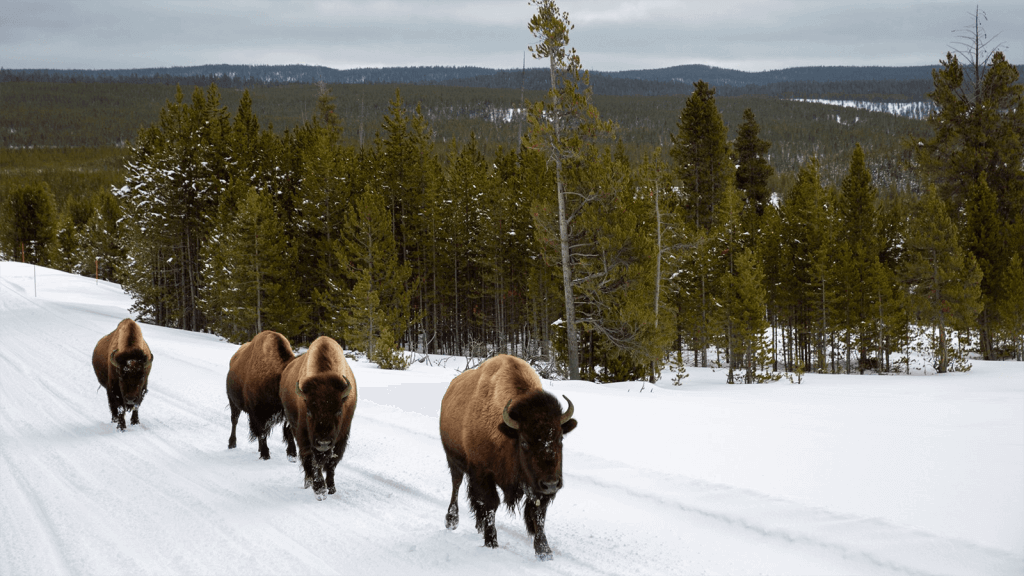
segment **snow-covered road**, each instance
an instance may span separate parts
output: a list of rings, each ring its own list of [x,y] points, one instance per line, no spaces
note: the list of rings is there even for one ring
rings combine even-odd
[[[972,373],[929,377],[807,376],[803,385],[727,386],[722,373],[696,368],[678,389],[665,382],[638,394],[640,383],[547,382],[553,392],[572,397],[580,425],[565,441],[565,485],[549,512],[547,530],[555,561],[538,563],[520,517],[498,515],[499,550],[484,549],[462,497],[462,522],[454,533],[443,526],[451,484],[437,432],[437,407],[448,383],[466,360],[438,359],[403,372],[383,371],[368,363],[353,363],[360,391],[349,448],[337,472],[338,493],[319,503],[303,486],[300,466],[285,459],[279,428],[274,431],[270,461],[257,460],[256,446],[240,436],[239,449],[227,450],[230,423],[224,384],[229,359],[237,347],[214,336],[141,325],[155,358],[140,425],[117,433],[89,364],[94,344],[128,314],[129,298],[115,285],[37,267],[37,296],[33,295],[33,267],[0,262],[0,574],[309,574],[596,574],[1024,574],[1024,363],[976,363]]]

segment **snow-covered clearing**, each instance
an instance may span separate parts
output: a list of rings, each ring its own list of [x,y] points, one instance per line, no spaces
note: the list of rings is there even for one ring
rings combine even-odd
[[[485,549],[462,497],[460,528],[450,533],[443,525],[451,485],[437,431],[437,411],[443,390],[466,361],[456,358],[416,364],[405,372],[383,371],[368,363],[354,363],[360,394],[348,451],[338,469],[338,493],[319,503],[302,485],[301,467],[285,458],[278,427],[271,444],[271,461],[258,461],[256,446],[239,434],[239,449],[227,450],[230,425],[224,380],[234,346],[214,336],[142,325],[155,359],[140,424],[117,433],[89,363],[94,344],[126,315],[130,301],[119,286],[37,267],[38,296],[33,296],[33,266],[0,262],[0,574],[232,574],[236,573],[441,574],[1013,574],[1024,574],[1024,363],[975,361],[971,373],[936,376],[805,376],[804,384],[726,385],[724,373],[693,368],[680,388],[664,382],[639,394],[640,383],[549,382],[550,390],[572,398],[580,425],[565,440],[565,486],[549,511],[547,530],[555,561],[537,562],[521,518],[499,513],[499,550]]]
[[[935,104],[929,101],[909,102],[883,102],[844,100],[813,99],[795,98],[794,101],[824,104],[877,112],[881,112],[920,120],[926,119],[930,113],[936,110]]]

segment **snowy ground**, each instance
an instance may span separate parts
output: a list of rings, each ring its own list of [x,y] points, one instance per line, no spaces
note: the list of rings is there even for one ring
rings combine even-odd
[[[37,267],[38,296],[34,296],[32,266],[5,262],[0,263],[0,574],[248,574],[252,573],[427,574],[1013,574],[1024,574],[1024,363],[975,361],[971,373],[936,376],[806,376],[803,384],[725,385],[724,373],[693,368],[680,388],[664,382],[639,394],[640,383],[550,382],[550,390],[572,398],[580,425],[565,441],[565,487],[549,511],[547,532],[556,560],[538,563],[521,519],[499,513],[499,550],[484,549],[462,498],[462,523],[454,533],[443,528],[450,482],[437,430],[437,411],[444,389],[465,360],[452,359],[393,373],[362,362],[353,366],[361,392],[349,448],[338,470],[338,493],[319,503],[303,486],[300,465],[288,462],[276,429],[269,462],[257,460],[256,444],[240,440],[239,450],[226,449],[230,425],[223,378],[235,346],[212,336],[142,325],[155,360],[140,425],[117,433],[89,364],[94,344],[128,314],[129,299],[118,286]]]

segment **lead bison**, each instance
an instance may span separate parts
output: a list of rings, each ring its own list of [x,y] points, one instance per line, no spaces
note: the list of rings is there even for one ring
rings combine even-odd
[[[279,392],[281,376],[286,365],[295,358],[288,339],[279,333],[267,330],[259,333],[249,342],[242,345],[231,358],[229,370],[226,379],[226,389],[231,411],[231,433],[228,444],[229,449],[236,448],[236,428],[240,413],[244,411],[248,415],[249,441],[258,440],[259,458],[266,460],[270,458],[267,438],[275,425],[284,421],[284,413]],[[296,457],[296,450],[290,427],[285,423],[283,427],[283,436],[289,460],[294,461]]]
[[[286,420],[294,436],[305,475],[304,488],[312,487],[317,500],[324,500],[327,495],[336,493],[334,477],[335,468],[342,458],[346,448],[358,396],[355,378],[338,343],[329,337],[321,336],[312,343],[307,352],[289,363],[281,376],[279,392]],[[326,472],[326,483],[322,474]]]
[[[460,374],[450,384],[442,400],[440,415],[440,434],[452,478],[452,495],[446,518],[446,528],[453,530],[458,526],[458,492],[464,476],[468,476],[468,498],[475,517],[477,531],[483,533],[485,546],[498,547],[494,515],[500,503],[497,488],[501,488],[506,506],[512,511],[525,496],[526,502],[523,512],[528,533],[534,536],[534,548],[539,559],[548,560],[553,558],[544,530],[546,510],[562,485],[562,437],[576,427],[572,403],[565,397],[568,407],[563,414],[557,398],[542,389],[540,377],[525,361],[508,355],[499,355],[487,360],[477,368]]]
[[[111,422],[116,422],[118,431],[125,431],[125,412],[132,411],[131,425],[139,424],[138,409],[148,390],[148,377],[152,366],[153,356],[137,323],[127,317],[120,322],[115,330],[101,338],[94,349],[92,360],[93,367],[99,383],[106,389],[108,402],[111,414]]]

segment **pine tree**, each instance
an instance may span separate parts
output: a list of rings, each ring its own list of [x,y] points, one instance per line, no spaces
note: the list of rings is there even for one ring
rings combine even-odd
[[[93,210],[81,235],[85,253],[93,258],[94,271],[98,271],[98,278],[115,282],[120,282],[115,271],[122,266],[125,258],[125,250],[122,245],[120,228],[118,224],[121,217],[121,211],[116,198],[109,190],[100,190],[94,195],[92,200]]]
[[[917,158],[925,177],[936,186],[939,195],[946,203],[953,222],[960,228],[962,240],[985,270],[983,283],[984,309],[980,318],[981,350],[985,358],[990,358],[993,350],[993,329],[999,322],[1000,279],[1013,253],[1021,254],[1024,243],[1024,99],[1024,87],[1018,82],[1019,71],[1005,59],[1003,52],[989,49],[981,24],[981,13],[977,12],[972,26],[964,35],[963,50],[947,54],[939,69],[933,71],[934,91],[929,94],[936,106],[936,111],[928,119],[935,137],[916,142]],[[996,228],[1001,228],[999,242],[991,245],[979,241]],[[993,199],[978,198],[978,187],[983,177]],[[978,201],[987,202],[983,212],[973,205]]]
[[[826,365],[826,347],[829,331],[834,329],[829,320],[833,292],[827,281],[830,275],[828,254],[833,230],[829,210],[831,194],[822,187],[819,178],[819,163],[815,158],[802,167],[793,189],[784,200],[782,208],[782,224],[786,254],[781,275],[785,284],[784,289],[789,325],[796,332],[789,337],[793,362],[801,362],[808,368],[816,364],[817,371],[825,372]]]
[[[715,259],[713,277],[713,299],[715,307],[712,313],[715,340],[726,352],[728,364],[728,383],[734,383],[734,371],[746,366],[746,353],[754,348],[751,342],[758,327],[764,332],[765,300],[762,287],[763,278],[754,268],[753,257],[745,245],[746,238],[741,221],[742,206],[738,191],[730,186],[723,190],[722,197],[715,211],[716,225],[714,229],[713,251]],[[745,253],[744,270],[740,271],[738,257]],[[755,297],[753,301],[742,299]],[[761,325],[755,319],[760,317]]]
[[[762,381],[763,377],[759,373],[759,368],[767,362],[769,346],[766,340],[765,332],[768,327],[766,315],[766,297],[764,285],[764,275],[760,272],[754,252],[749,248],[745,248],[735,257],[733,273],[724,276],[721,281],[720,300],[722,304],[721,313],[729,318],[725,322],[728,326],[731,352],[730,357],[729,383],[733,383],[733,368],[743,369],[743,382],[748,384]]]
[[[202,303],[205,283],[201,253],[214,227],[221,194],[230,178],[228,173],[226,135],[229,125],[226,109],[221,106],[216,86],[212,85],[206,92],[196,87],[191,104],[186,104],[179,86],[174,102],[164,106],[158,123],[142,130],[129,155],[125,186],[114,192],[124,211],[122,231],[127,257],[118,271],[124,287],[136,300],[132,308],[143,318],[158,324],[196,331],[207,327]]]
[[[370,268],[364,268],[358,274],[358,278],[351,292],[349,304],[347,310],[347,319],[345,325],[345,338],[348,348],[364,351],[368,359],[376,358],[376,347],[382,323],[380,317],[380,302],[376,291],[372,289],[372,277]]]
[[[391,232],[391,218],[382,195],[373,191],[368,187],[357,198],[347,216],[347,231],[343,249],[339,250],[338,257],[348,263],[348,273],[356,276],[356,282],[363,281],[365,286],[354,291],[347,304],[347,318],[353,321],[369,319],[379,324],[378,338],[385,328],[393,335],[406,333],[410,323],[419,321],[418,315],[414,315],[410,305],[414,287],[410,285],[411,270],[408,265],[399,263],[397,247]],[[373,330],[362,326],[344,326],[345,334],[354,333],[367,334],[365,341],[373,345]],[[373,299],[372,292],[378,301],[376,312],[368,311]],[[378,343],[373,350],[376,355],[382,353]]]
[[[974,325],[981,308],[981,271],[972,255],[961,248],[957,231],[934,189],[929,189],[918,203],[907,238],[903,274],[910,290],[909,306],[920,325],[937,328],[938,336],[934,352],[937,359],[936,369],[942,374],[951,368],[949,361],[950,344],[948,330],[953,329],[966,329]]]
[[[734,146],[737,167],[735,176],[736,180],[736,188],[744,193],[747,206],[752,208],[759,217],[763,215],[765,208],[770,200],[770,192],[768,186],[768,181],[775,172],[768,161],[768,152],[772,143],[759,139],[760,128],[752,111],[748,107],[743,114],[743,122],[739,127]]]
[[[707,349],[712,345],[715,330],[713,326],[715,269],[714,244],[709,237],[708,231],[688,229],[684,243],[685,249],[680,249],[675,259],[676,265],[669,279],[673,294],[674,306],[677,311],[677,327],[680,344],[684,345],[694,351],[694,366],[708,367]]]
[[[250,186],[233,213],[233,217],[217,239],[207,247],[205,256],[209,263],[208,286],[209,313],[211,328],[219,334],[235,342],[246,342],[263,330],[273,330],[292,335],[301,327],[301,312],[290,305],[294,287],[291,283],[290,265],[294,258],[282,225],[274,209],[273,201],[269,195]]]
[[[3,251],[17,261],[28,262],[45,266],[50,264],[53,251],[56,247],[57,237],[58,216],[53,195],[45,181],[37,184],[18,188],[4,198],[0,210],[0,241],[3,245]]]
[[[834,304],[837,315],[835,328],[843,332],[846,355],[846,372],[851,371],[851,351],[855,348],[858,353],[858,366],[861,373],[868,364],[868,355],[878,350],[880,337],[878,324],[880,299],[884,291],[888,296],[889,282],[879,258],[882,247],[877,214],[877,193],[865,163],[863,151],[858,144],[852,155],[848,175],[843,179],[836,205],[836,225],[840,241],[833,244],[832,284],[835,295]]]
[[[673,145],[669,152],[676,164],[674,168],[681,181],[681,191],[687,216],[697,228],[710,228],[713,224],[714,208],[721,199],[723,189],[734,183],[734,167],[729,156],[726,127],[714,99],[715,90],[702,80],[694,84],[695,89],[687,99],[677,124],[678,132],[672,139]]]
[[[984,335],[981,342],[983,357],[994,358],[995,341],[993,337],[999,323],[999,303],[1010,295],[1003,290],[1003,277],[1015,252],[1011,228],[998,214],[998,200],[996,194],[988,184],[986,172],[982,172],[977,182],[968,188],[963,217],[965,221],[960,237],[963,247],[972,253],[977,261],[982,273],[981,285],[983,306],[979,320]]]
[[[1024,359],[1024,289],[1024,269],[1020,255],[1014,254],[1011,258],[1010,263],[1003,275],[1003,286],[1004,298],[999,302],[1000,332],[1009,349],[1009,355],[1018,360]]]
[[[542,152],[555,166],[555,179],[559,241],[565,312],[567,370],[569,379],[579,379],[579,351],[578,322],[575,309],[574,278],[574,257],[571,238],[574,234],[574,217],[586,203],[594,201],[593,194],[579,197],[567,190],[566,179],[567,162],[579,159],[587,141],[597,134],[610,132],[611,124],[599,120],[599,113],[590,101],[592,91],[589,85],[589,73],[584,70],[574,48],[568,49],[569,33],[573,28],[566,13],[561,12],[553,0],[530,0],[538,9],[527,26],[539,43],[529,48],[535,59],[548,59],[552,87],[548,93],[549,101],[533,103],[529,108],[530,132],[523,142],[526,147]]]
[[[790,248],[785,243],[782,219],[779,209],[773,205],[768,205],[761,219],[761,224],[755,248],[758,255],[759,268],[764,275],[765,294],[767,313],[772,331],[771,344],[772,371],[779,372],[778,364],[780,332],[786,308],[786,296],[783,272],[787,267],[786,258]]]
[[[95,274],[94,256],[83,233],[93,212],[92,196],[83,198],[69,197],[61,211],[56,229],[56,242],[52,251],[52,262],[59,269],[77,274],[88,275]]]
[[[375,192],[383,195],[388,212],[392,220],[391,231],[396,247],[399,262],[407,266],[417,286],[431,285],[438,272],[434,266],[434,233],[423,216],[432,210],[431,202],[435,202],[436,180],[440,171],[433,149],[432,132],[423,115],[421,107],[417,105],[413,113],[409,113],[398,90],[390,104],[382,125],[383,133],[375,138],[370,162],[365,165],[373,171],[354,183],[361,186],[370,185]],[[419,312],[427,308],[426,293],[416,289],[410,295],[412,304]],[[404,330],[392,332],[398,343],[412,335]],[[425,315],[416,314],[407,328],[417,327]],[[419,326],[417,332],[424,333],[424,327]]]

